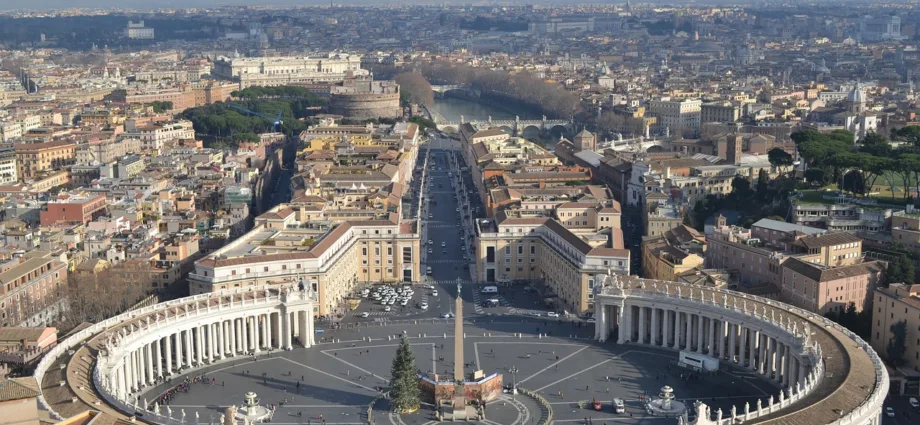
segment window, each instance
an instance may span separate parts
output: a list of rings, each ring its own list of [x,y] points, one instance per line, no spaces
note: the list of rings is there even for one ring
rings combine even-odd
[[[506,255],[510,255],[511,253],[511,247],[510,245],[506,245],[504,250]]]

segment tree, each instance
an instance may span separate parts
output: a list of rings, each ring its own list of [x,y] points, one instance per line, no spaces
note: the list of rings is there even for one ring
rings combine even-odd
[[[893,132],[896,136],[898,138],[907,142],[915,148],[920,148],[920,126],[907,126],[899,129],[895,132]]]
[[[776,168],[784,168],[793,165],[793,157],[787,152],[780,148],[772,148],[768,153],[768,157],[770,164]]]
[[[400,86],[400,90],[406,101],[426,106],[431,106],[434,102],[432,86],[422,75],[412,72],[403,72],[395,76],[394,80]]]
[[[914,264],[906,254],[901,253],[888,263],[888,266],[885,273],[885,282],[889,285],[893,283],[901,283],[912,284],[915,280],[915,269]]]
[[[740,198],[747,198],[751,191],[751,183],[745,177],[736,176],[732,181],[731,185],[732,187],[732,194],[736,194]]]
[[[892,150],[890,143],[885,137],[875,132],[871,132],[860,140],[861,147],[858,149],[862,152],[870,154],[877,157],[885,157],[889,156]]]
[[[151,279],[136,273],[127,273],[131,271],[119,265],[111,269],[103,271],[95,275],[73,274],[68,275],[68,281],[66,287],[62,288],[62,295],[66,302],[67,307],[55,323],[59,330],[67,331],[84,322],[97,322],[124,312],[150,294]]]
[[[173,102],[169,101],[155,101],[150,104],[152,107],[154,113],[161,113],[169,111],[173,109]]]
[[[403,335],[392,364],[391,374],[390,391],[391,409],[396,412],[405,413],[416,411],[420,405],[420,390],[418,386],[418,370],[415,364],[414,355],[409,344],[408,338]]]
[[[892,333],[892,337],[889,341],[886,348],[887,360],[892,366],[897,367],[904,363],[904,355],[906,352],[906,321],[902,320],[891,325],[890,330]]]

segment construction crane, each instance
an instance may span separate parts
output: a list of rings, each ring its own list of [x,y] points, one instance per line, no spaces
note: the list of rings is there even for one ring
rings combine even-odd
[[[278,133],[280,128],[283,125],[282,116],[283,111],[279,111],[277,117],[273,118],[260,113],[235,104],[228,104],[228,107],[235,110],[248,114],[261,117],[272,121],[272,132]]]

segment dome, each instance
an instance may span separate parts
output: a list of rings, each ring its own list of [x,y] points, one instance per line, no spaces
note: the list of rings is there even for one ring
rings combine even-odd
[[[865,95],[861,89],[857,85],[849,94],[847,100],[851,103],[865,103],[866,101]]]

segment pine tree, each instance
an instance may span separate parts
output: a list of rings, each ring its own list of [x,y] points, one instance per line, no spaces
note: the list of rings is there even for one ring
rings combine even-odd
[[[408,338],[403,336],[393,361],[391,372],[390,393],[391,407],[393,411],[405,413],[414,411],[418,409],[420,405],[420,390],[418,386],[418,378],[417,374],[418,370],[415,364],[414,355],[409,344]]]

